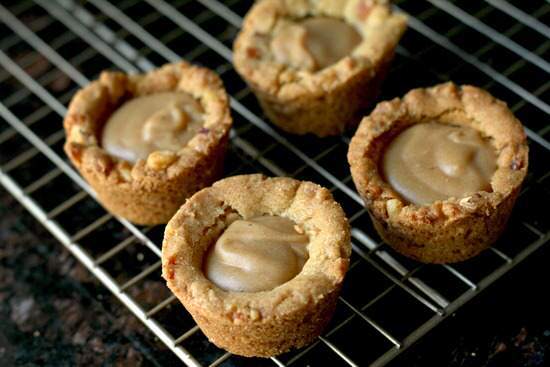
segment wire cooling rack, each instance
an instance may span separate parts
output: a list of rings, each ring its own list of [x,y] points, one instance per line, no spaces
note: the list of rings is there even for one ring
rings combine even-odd
[[[400,256],[381,241],[374,230],[353,185],[345,158],[350,135],[328,139],[288,136],[267,123],[255,99],[231,66],[231,45],[251,1],[229,0],[119,1],[115,5],[104,0],[39,0],[31,1],[2,1],[0,14],[0,182],[106,286],[188,366],[214,366],[385,365],[448,316],[544,244],[550,238],[550,174],[547,166],[550,161],[550,78],[550,3],[543,1],[430,1],[404,0],[396,2],[396,9],[410,14],[410,28],[401,43],[381,98],[396,97],[415,87],[431,85],[445,80],[476,84],[505,100],[526,126],[530,145],[530,171],[507,231],[495,246],[470,261],[453,265],[423,265]],[[168,290],[154,303],[141,299],[136,289],[160,281],[160,255],[163,227],[139,227],[107,213],[95,200],[94,193],[71,167],[62,151],[63,135],[61,122],[72,94],[106,68],[138,73],[180,58],[212,68],[222,77],[230,94],[234,124],[225,175],[258,172],[314,181],[331,189],[336,199],[343,205],[352,225],[353,256],[351,265],[334,319],[319,339],[308,347],[270,359],[247,359],[229,354],[209,343],[188,314]]]

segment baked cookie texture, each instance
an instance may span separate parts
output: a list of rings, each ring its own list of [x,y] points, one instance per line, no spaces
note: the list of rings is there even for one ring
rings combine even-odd
[[[379,103],[371,114],[363,119],[349,147],[348,157],[354,182],[365,203],[375,227],[383,239],[400,253],[417,260],[428,263],[448,263],[462,261],[476,255],[496,241],[504,229],[518,195],[528,167],[528,147],[523,127],[506,105],[483,90],[472,86],[457,86],[452,83],[446,83],[429,88],[412,90],[403,97]],[[384,180],[379,171],[379,162],[386,146],[395,136],[409,126],[431,120],[474,128],[490,140],[497,153],[497,168],[491,180],[491,192],[479,192],[464,198],[450,198],[427,205],[419,206],[406,203]]]
[[[232,123],[228,105],[228,98],[220,78],[212,71],[183,62],[166,65],[143,75],[128,75],[118,72],[103,72],[98,79],[76,93],[69,106],[64,122],[66,136],[65,151],[73,164],[96,192],[101,203],[112,213],[142,225],[166,224],[186,198],[202,188],[211,184],[221,175],[227,142]],[[110,115],[124,102],[134,97],[169,91],[184,91],[199,100],[204,110],[204,123],[198,134],[178,151],[154,151],[145,159],[141,159],[133,164],[108,154],[99,144],[103,126]]]
[[[238,355],[266,357],[273,356],[308,344],[322,332],[332,316],[343,280],[348,268],[351,249],[349,227],[343,211],[333,198],[328,190],[310,182],[302,182],[288,178],[268,178],[259,174],[230,177],[217,182],[211,187],[199,191],[181,207],[167,225],[162,250],[162,263],[163,275],[169,287],[191,314],[205,335],[216,345]],[[229,292],[217,287],[204,276],[202,269],[207,249],[214,244],[224,230],[236,219],[254,217],[259,215],[277,215],[293,220],[309,237],[309,258],[302,270],[295,278],[269,291],[255,292]]]
[[[264,0],[256,3],[245,17],[242,29],[234,43],[234,62],[236,70],[247,82],[257,97],[265,113],[271,121],[285,131],[296,134],[312,133],[320,137],[336,135],[348,128],[356,125],[360,119],[359,111],[372,103],[377,96],[394,55],[395,48],[406,28],[406,16],[393,13],[387,0]],[[350,54],[331,66],[318,71],[301,70],[276,62],[269,48],[269,40],[282,23],[294,19],[302,19],[311,16],[323,16],[341,19],[355,27],[363,37],[362,42]]]

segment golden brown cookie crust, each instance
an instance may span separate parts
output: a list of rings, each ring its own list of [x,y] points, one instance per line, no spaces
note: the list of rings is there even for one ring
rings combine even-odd
[[[461,261],[474,256],[492,244],[503,231],[527,172],[528,160],[528,147],[523,127],[506,105],[483,90],[472,86],[456,86],[451,82],[424,89],[414,89],[403,97],[379,103],[371,114],[363,119],[349,147],[348,157],[354,182],[358,191],[363,198],[376,229],[384,240],[402,254],[426,263],[445,263]],[[411,125],[430,120],[473,128],[490,140],[497,153],[497,168],[491,180],[492,192],[478,192],[466,198],[451,198],[423,206],[406,203],[383,179],[379,171],[379,162],[385,148],[392,138]]]
[[[266,114],[271,121],[287,132],[298,134],[312,133],[320,137],[339,134],[348,127],[353,126],[359,121],[357,114],[359,110],[369,105],[376,97],[394,54],[394,50],[406,27],[406,16],[392,12],[387,0],[264,0],[256,3],[245,17],[243,27],[234,44],[234,60],[235,68],[248,83],[258,98]],[[331,66],[317,72],[295,69],[276,62],[265,41],[265,37],[270,37],[280,20],[291,18],[302,18],[315,15],[335,17],[355,26],[365,36],[362,43],[348,56]]]
[[[129,75],[118,72],[103,72],[100,78],[76,93],[69,106],[64,122],[66,136],[65,151],[75,166],[97,193],[100,201],[110,212],[138,224],[149,225],[166,223],[181,205],[186,198],[202,188],[209,185],[221,175],[225,151],[232,122],[228,105],[228,98],[220,79],[213,71],[181,62],[169,64],[145,74]],[[199,100],[205,112],[203,126],[199,133],[177,152],[165,151],[154,151],[145,159],[140,159],[134,165],[110,155],[99,145],[102,128],[111,113],[125,101],[134,97],[169,91],[184,91]]]
[[[197,193],[182,206],[167,225],[162,250],[163,275],[169,287],[188,310],[204,333],[214,344],[233,353],[245,356],[269,357],[306,345],[319,335],[332,316],[343,279],[348,268],[351,250],[349,227],[342,209],[334,200],[329,191],[315,184],[287,178],[268,178],[262,175],[244,175],[224,179]],[[207,250],[217,239],[228,225],[238,218],[248,219],[259,215],[277,215],[293,220],[309,237],[309,258],[302,270],[295,278],[269,291],[249,293],[224,291],[205,278],[202,270],[203,260]]]

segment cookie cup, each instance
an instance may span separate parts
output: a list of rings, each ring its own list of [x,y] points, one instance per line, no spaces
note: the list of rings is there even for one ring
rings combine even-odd
[[[220,78],[208,69],[181,62],[174,64],[169,64],[148,73],[140,75],[128,75],[118,72],[103,72],[98,79],[76,93],[69,106],[64,122],[66,136],[65,151],[73,164],[95,191],[101,204],[112,213],[140,225],[166,224],[186,198],[202,188],[211,184],[221,175],[227,142],[232,122],[230,115],[227,96]],[[135,97],[170,91],[184,91],[198,100],[204,110],[204,123],[199,133],[177,151],[156,151],[133,164],[110,155],[100,145],[102,130],[109,116],[125,102]]]
[[[416,89],[409,92],[402,98],[379,103],[371,114],[363,119],[349,147],[348,158],[354,183],[366,206],[376,229],[385,242],[404,255],[425,263],[450,263],[465,260],[476,255],[496,241],[505,227],[527,172],[528,160],[528,148],[523,127],[504,103],[496,99],[484,90],[471,86],[456,86],[450,82],[425,89]],[[491,180],[491,192],[480,191],[463,198],[451,198],[420,206],[405,202],[383,178],[379,168],[384,149],[394,137],[411,125],[435,120],[440,123],[470,127],[480,132],[483,137],[489,139],[497,154],[497,168]]]
[[[234,62],[236,70],[247,82],[257,97],[265,113],[274,124],[289,133],[300,134],[312,133],[320,137],[340,134],[347,128],[358,125],[359,119],[359,111],[371,104],[377,96],[394,54],[395,48],[406,28],[406,16],[393,13],[388,1],[380,0],[287,1],[283,0],[264,0],[256,3],[245,17],[243,27],[234,44]],[[338,18],[354,26],[363,37],[363,41],[350,54],[331,66],[318,71],[301,70],[278,63],[274,58],[269,48],[269,41],[281,21],[301,19],[311,16],[322,16]]]
[[[348,268],[351,249],[348,223],[341,208],[333,199],[329,191],[317,185],[288,178],[267,178],[261,175],[244,175],[224,179],[197,193],[183,205],[167,225],[162,250],[162,263],[163,275],[169,287],[190,313],[210,341],[232,353],[244,356],[270,357],[306,345],[319,335],[332,317],[343,279]],[[295,278],[269,291],[255,292],[235,292],[222,290],[207,279],[202,270],[205,254],[233,220],[250,218],[260,215],[277,215],[293,220],[309,237],[309,257],[302,270]]]

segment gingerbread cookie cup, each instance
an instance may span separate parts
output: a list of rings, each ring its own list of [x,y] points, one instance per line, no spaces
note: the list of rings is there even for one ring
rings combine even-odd
[[[162,250],[163,277],[167,280],[168,286],[191,314],[205,335],[216,345],[238,355],[269,357],[306,345],[320,334],[331,318],[345,274],[348,268],[351,249],[349,227],[342,209],[334,200],[329,191],[315,184],[287,178],[267,178],[261,175],[244,175],[229,178],[216,182],[213,186],[199,191],[181,207],[167,225]],[[270,290],[257,292],[238,292],[222,290],[206,278],[202,269],[208,249],[214,244],[228,226],[237,219],[247,219],[262,215],[278,216],[292,220],[309,238],[309,257],[299,274],[287,282]]]
[[[406,16],[392,13],[388,0],[358,0],[306,1],[264,0],[256,3],[245,17],[243,27],[234,44],[234,60],[235,68],[251,87],[270,120],[285,131],[296,134],[312,133],[320,137],[338,134],[359,122],[359,110],[368,106],[376,97],[394,54],[394,50],[406,27]],[[357,33],[359,40],[356,46],[337,60],[330,60],[334,55],[326,54],[355,38],[352,33]],[[323,26],[314,27],[311,23],[306,24],[310,19],[319,20],[335,28],[323,36]],[[322,39],[328,37],[326,46],[321,43],[308,49],[307,43],[312,39]],[[323,63],[316,59],[317,54],[324,56]],[[341,34],[349,39],[333,40]],[[325,61],[336,61],[327,66]]]
[[[66,136],[65,150],[71,161],[96,192],[100,201],[110,212],[138,224],[151,225],[166,223],[189,196],[204,187],[209,185],[221,175],[226,146],[232,122],[230,115],[227,96],[220,79],[210,70],[183,62],[167,65],[143,75],[128,75],[118,72],[103,72],[98,80],[81,90],[73,97],[64,121]],[[198,101],[203,111],[202,126],[189,142],[175,150],[160,150],[151,152],[145,159],[138,159],[134,164],[109,154],[100,144],[103,128],[108,118],[125,102],[134,98],[167,92],[185,93]]]
[[[379,103],[370,116],[364,118],[350,144],[348,157],[354,182],[358,191],[364,200],[375,227],[384,240],[402,254],[426,263],[447,263],[461,261],[474,256],[492,244],[502,232],[506,224],[527,172],[528,160],[528,148],[524,131],[521,124],[503,102],[496,99],[484,90],[470,86],[456,86],[450,82],[430,88],[412,90],[402,98]],[[489,192],[480,191],[466,197],[439,200],[427,205],[416,205],[405,202],[384,179],[380,171],[380,163],[385,149],[395,136],[411,125],[429,121],[467,127],[475,129],[490,142],[496,153],[496,169],[491,179]]]

